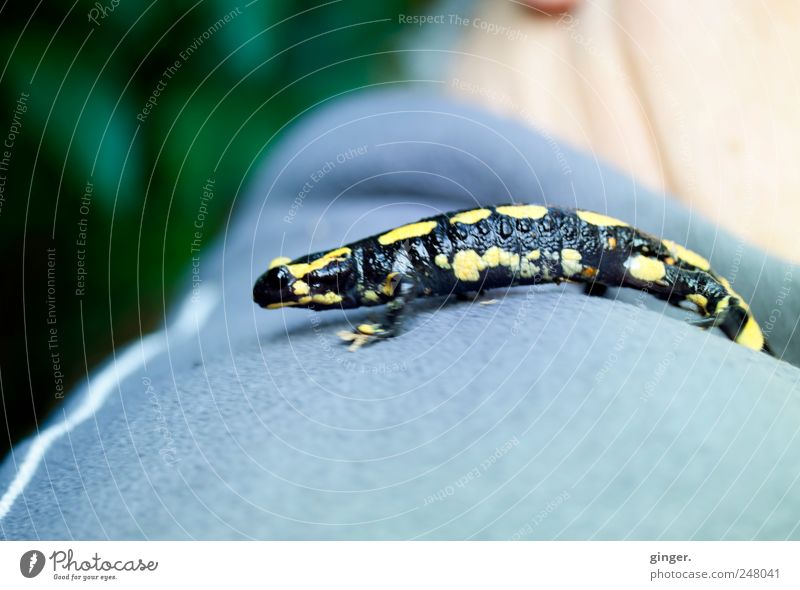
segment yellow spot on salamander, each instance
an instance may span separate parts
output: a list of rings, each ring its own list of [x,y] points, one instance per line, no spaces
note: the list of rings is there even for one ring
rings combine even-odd
[[[338,303],[342,301],[342,297],[336,293],[329,291],[323,294],[315,294],[309,299],[315,303],[326,305],[332,305]],[[304,296],[300,301],[306,300],[309,298]]]
[[[309,285],[305,282],[301,280],[297,280],[293,283],[292,287],[294,294],[302,296],[303,295],[308,295],[310,291]]]
[[[369,335],[373,335],[377,332],[375,324],[368,324],[364,323],[357,326],[357,331],[363,334]]]
[[[380,298],[378,294],[373,290],[366,290],[363,295],[363,298],[367,301],[375,303],[380,302]]]
[[[568,276],[578,274],[584,269],[580,262],[582,257],[579,251],[572,249],[563,249],[561,252],[561,264],[565,274]]]
[[[748,317],[738,335],[736,339],[737,343],[757,351],[761,351],[764,346],[764,337],[762,332],[756,321],[748,313]]]
[[[347,247],[342,247],[326,253],[319,258],[309,263],[303,263],[291,264],[287,266],[290,272],[297,278],[302,278],[310,272],[323,268],[335,260],[343,260],[350,256],[352,250]]]
[[[504,250],[496,246],[488,249],[482,257],[487,266],[493,268],[501,265],[511,267],[515,269],[519,266],[519,255]]]
[[[434,259],[435,264],[439,267],[446,270],[451,268],[450,264],[446,255],[442,254],[437,254]]]
[[[331,251],[323,255],[322,259],[328,260],[346,258],[350,256],[352,251],[349,247],[341,247]]]
[[[656,282],[662,280],[666,274],[666,270],[664,264],[659,260],[639,255],[626,259],[624,265],[633,277],[639,280],[649,282]]]
[[[547,214],[548,210],[546,207],[538,205],[511,205],[507,206],[501,206],[494,209],[500,214],[516,218],[522,218],[539,219],[543,217]]]
[[[519,267],[519,271],[520,277],[525,278],[529,278],[534,276],[540,271],[539,267],[531,263],[528,259],[529,258],[525,258],[520,261]]]
[[[391,272],[384,281],[382,286],[382,290],[385,295],[390,297],[393,296],[397,283],[398,272]]]
[[[662,240],[663,244],[669,249],[672,256],[684,262],[701,270],[706,271],[710,270],[710,264],[708,260],[697,253],[686,248],[670,240]]]
[[[526,257],[529,260],[538,260],[541,256],[541,251],[538,249],[536,249],[527,254]]]
[[[284,307],[297,305],[300,302],[291,301],[288,301],[284,302],[268,304],[266,309],[276,309]]]
[[[477,254],[474,250],[465,250],[456,253],[453,262],[454,273],[457,279],[464,281],[478,281],[480,278],[480,272],[486,268],[486,263],[481,256]]]
[[[615,237],[609,237],[607,240],[607,246],[609,250],[611,250],[615,249],[617,245],[617,241]]]
[[[598,226],[616,226],[627,227],[628,224],[618,219],[602,214],[589,211],[577,211],[576,213],[579,218],[588,223]]]
[[[729,306],[731,296],[726,296],[718,302],[714,310],[714,314],[718,314],[722,311]]]
[[[491,211],[488,209],[476,209],[459,213],[449,219],[451,224],[455,223],[472,224],[487,218],[491,215]]]
[[[290,305],[306,305],[313,302],[323,305],[332,305],[342,301],[342,296],[330,291],[323,294],[318,294],[302,296],[295,302],[287,303]]]
[[[269,263],[268,270],[281,266],[288,264],[292,260],[287,257],[276,257]]]
[[[733,295],[724,297],[717,305],[713,314],[719,314],[730,305],[730,301],[732,296],[738,300],[738,305],[742,307],[747,313],[747,318],[738,335],[735,340],[735,342],[748,348],[758,351],[763,349],[765,340],[762,332],[759,326],[750,313],[748,304],[737,294],[732,291]]]
[[[689,301],[695,304],[701,311],[706,312],[708,304],[708,300],[705,296],[698,294],[690,294],[685,298]]]
[[[378,237],[378,242],[382,245],[388,245],[395,242],[411,238],[423,236],[429,234],[437,225],[437,221],[423,221],[402,226],[394,229]]]

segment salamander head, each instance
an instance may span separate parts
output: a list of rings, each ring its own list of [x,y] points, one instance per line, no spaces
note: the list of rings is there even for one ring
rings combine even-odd
[[[268,270],[258,278],[253,289],[253,300],[261,307],[272,309],[289,306],[309,308],[315,310],[357,307],[354,295],[356,279],[350,248],[343,247],[329,252],[314,254],[304,258],[292,261],[287,258],[277,258],[271,262]]]

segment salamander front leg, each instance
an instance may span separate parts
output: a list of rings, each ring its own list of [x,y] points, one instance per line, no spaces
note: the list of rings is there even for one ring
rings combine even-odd
[[[363,346],[380,340],[393,337],[399,333],[403,313],[406,306],[417,294],[417,283],[409,275],[397,276],[393,286],[394,294],[393,298],[387,305],[387,311],[383,323],[366,323],[358,325],[353,331],[342,330],[337,335],[343,340],[351,343],[347,350],[352,352],[357,350]]]

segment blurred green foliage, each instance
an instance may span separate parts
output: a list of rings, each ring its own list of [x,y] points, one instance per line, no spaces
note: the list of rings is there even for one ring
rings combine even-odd
[[[395,77],[399,69],[390,52],[402,31],[396,14],[420,9],[410,0],[346,0],[324,3],[260,0],[251,3],[222,0],[187,2],[108,0],[98,2],[80,0],[73,3],[4,3],[0,18],[0,142],[13,127],[16,131],[11,147],[0,148],[8,156],[0,212],[0,244],[5,273],[1,298],[4,314],[0,369],[3,407],[10,436],[2,448],[27,433],[59,402],[56,377],[62,371],[64,391],[86,379],[86,373],[112,350],[158,325],[178,279],[185,277],[192,227],[203,185],[208,177],[217,179],[207,229],[221,227],[252,161],[260,161],[266,140],[298,112],[327,97],[375,81]],[[81,255],[86,273],[84,294],[77,273]],[[48,300],[48,260],[52,261],[50,292]],[[92,195],[84,200],[90,182]]]

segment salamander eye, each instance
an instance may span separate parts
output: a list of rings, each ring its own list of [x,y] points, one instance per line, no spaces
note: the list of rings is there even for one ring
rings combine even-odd
[[[268,271],[265,278],[266,282],[266,286],[269,290],[276,291],[280,291],[286,289],[290,286],[291,279],[289,269],[285,266],[279,266]]]

